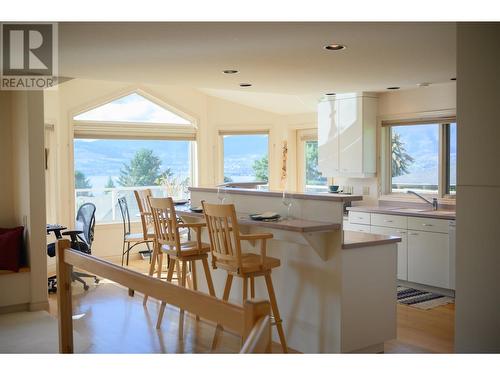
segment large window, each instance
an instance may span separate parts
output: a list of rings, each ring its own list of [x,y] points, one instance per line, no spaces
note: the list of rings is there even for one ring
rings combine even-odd
[[[317,131],[312,129],[308,129],[304,130],[299,130],[297,136],[297,151],[298,181],[299,189],[305,192],[324,192],[328,191],[328,185],[327,178],[322,175],[318,168],[318,150]]]
[[[269,178],[268,153],[268,134],[231,134],[221,133],[223,145],[223,174],[224,182],[242,182],[263,181],[267,182]]]
[[[186,199],[188,192],[187,187],[193,183],[193,161],[195,153],[195,128],[191,121],[159,104],[154,98],[134,92],[79,114],[73,118],[74,132],[74,151],[75,197],[76,209],[85,202],[93,202],[96,206],[96,223],[122,221],[117,199],[126,196],[131,220],[139,220],[137,204],[133,192],[138,189],[151,188],[154,196],[171,196],[175,199]]]
[[[139,220],[137,206],[133,191],[138,189],[151,188],[155,196],[171,196],[178,199],[187,198],[188,193],[187,188],[190,184],[191,174],[191,142],[187,141],[159,140],[161,141],[137,140],[91,139],[74,139],[75,196],[77,209],[84,202],[93,202],[96,206],[96,222],[110,222],[121,221],[120,212],[116,200],[124,195],[127,199],[131,220]]]
[[[391,193],[402,193],[411,190],[421,193],[442,196],[453,195],[456,190],[456,123],[419,123],[415,124],[391,125],[388,129],[389,140],[388,157],[390,161],[389,185]]]

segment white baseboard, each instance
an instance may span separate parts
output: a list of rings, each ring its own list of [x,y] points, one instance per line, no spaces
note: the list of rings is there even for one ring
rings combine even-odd
[[[43,302],[38,302],[30,303],[29,306],[29,311],[39,311],[43,310],[48,311],[49,309],[49,305],[48,301],[41,301]]]

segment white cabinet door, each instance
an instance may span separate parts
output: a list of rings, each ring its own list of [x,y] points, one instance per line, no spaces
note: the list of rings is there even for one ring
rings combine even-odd
[[[391,235],[401,237],[402,241],[397,244],[398,248],[397,253],[397,279],[402,280],[408,280],[408,250],[407,231],[404,229],[389,228],[387,227],[371,226],[371,233],[385,235]]]
[[[449,277],[449,243],[448,234],[408,230],[408,281],[444,288],[450,288]]]
[[[333,100],[323,100],[318,105],[318,170],[325,176],[331,177],[339,175],[339,136],[338,121],[337,102]]]
[[[340,175],[358,175],[363,173],[363,122],[362,99],[354,97],[338,100],[338,126],[339,130],[340,170]]]

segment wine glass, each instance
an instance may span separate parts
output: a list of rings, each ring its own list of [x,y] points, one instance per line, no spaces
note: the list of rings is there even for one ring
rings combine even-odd
[[[224,204],[224,202],[227,197],[227,192],[225,188],[221,186],[218,186],[217,191],[217,197],[220,202],[220,204]]]
[[[290,214],[290,210],[292,205],[292,198],[290,194],[285,191],[287,190],[283,191],[282,200],[283,206],[284,204],[287,208],[287,212],[286,219],[290,219],[291,218]]]

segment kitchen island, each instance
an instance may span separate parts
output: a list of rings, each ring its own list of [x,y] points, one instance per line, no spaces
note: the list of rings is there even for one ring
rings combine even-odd
[[[282,193],[248,189],[227,189],[225,203],[235,203],[241,229],[245,233],[270,232],[274,237],[268,244],[267,255],[281,259],[281,266],[273,271],[272,277],[288,343],[291,348],[307,353],[383,352],[383,342],[396,338],[396,243],[401,239],[397,237],[344,232],[342,228],[344,203],[363,198],[350,195],[292,193],[291,217],[274,223],[249,220],[249,214],[267,211],[273,211],[285,216],[286,210],[282,203]],[[212,203],[218,203],[217,188],[191,188],[191,206],[200,206],[202,200]],[[224,285],[226,273],[221,270],[211,270],[217,295],[220,299]],[[193,212],[187,207],[178,206],[178,213],[186,222],[203,220],[203,214]],[[236,277],[230,300],[241,304],[241,281]],[[256,297],[260,299],[268,298],[264,282],[258,278],[256,282]],[[201,290],[207,291],[206,285],[201,277],[197,280]],[[259,252],[249,246],[246,251]],[[204,240],[208,241],[208,236],[204,232]]]

